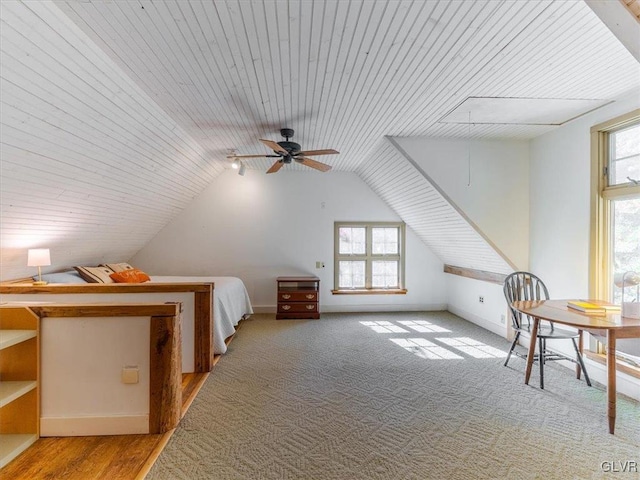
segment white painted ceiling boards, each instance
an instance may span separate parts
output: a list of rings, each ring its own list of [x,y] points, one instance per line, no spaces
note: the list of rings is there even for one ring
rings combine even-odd
[[[295,129],[294,140],[307,149],[335,148],[341,155],[318,157],[338,170],[364,172],[385,136],[465,136],[470,132],[466,125],[439,121],[468,97],[491,97],[577,99],[607,102],[640,87],[639,63],[582,0],[473,1],[399,0],[314,1],[273,0],[159,1],[143,0],[1,1],[2,159],[2,279],[25,275],[25,248],[41,246],[56,248],[58,266],[130,258],[230,164],[225,157],[230,148],[241,154],[269,153],[257,138],[278,139],[281,126]],[[483,124],[473,127],[474,138],[532,138],[556,127],[545,125]],[[270,158],[247,161],[248,167],[266,171]],[[386,161],[404,162],[403,156],[391,155]],[[284,168],[306,170],[296,164]]]

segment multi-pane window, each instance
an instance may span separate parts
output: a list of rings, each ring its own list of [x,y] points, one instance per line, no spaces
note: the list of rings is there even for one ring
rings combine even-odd
[[[335,227],[335,291],[354,290],[370,290],[391,289],[400,290],[404,289],[404,237],[405,227],[403,223],[358,223],[336,222]]]
[[[625,272],[640,272],[640,110],[631,113],[596,126],[592,128],[594,186],[592,210],[591,297],[607,299],[617,304],[621,304],[622,298],[621,279]],[[618,354],[626,359],[633,358],[640,363],[640,347],[636,341],[619,340],[617,350]],[[627,288],[627,297],[636,290]]]
[[[603,203],[603,218],[601,222],[601,234],[606,245],[603,251],[609,269],[604,279],[608,284],[608,297],[616,303],[620,303],[622,293],[619,280],[624,273],[630,271],[640,272],[640,118],[634,122],[604,132],[603,139],[604,145],[601,162],[604,166],[602,170],[603,181],[601,183],[600,195]]]
[[[640,179],[640,124],[636,124],[617,130],[609,132],[608,186],[626,184]]]

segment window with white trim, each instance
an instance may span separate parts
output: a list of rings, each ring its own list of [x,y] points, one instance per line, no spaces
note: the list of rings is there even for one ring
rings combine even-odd
[[[405,224],[401,222],[383,222],[375,223],[353,222],[335,222],[334,268],[335,276],[333,293],[382,293],[386,291],[392,293],[405,293],[404,286],[404,252]]]

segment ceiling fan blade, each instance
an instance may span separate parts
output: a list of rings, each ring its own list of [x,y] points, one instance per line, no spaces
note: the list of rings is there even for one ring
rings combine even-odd
[[[300,163],[307,166],[318,170],[324,172],[331,170],[331,166],[306,157],[297,157],[296,160]]]
[[[277,152],[281,153],[288,156],[288,152],[277,143],[271,140],[259,139],[260,141],[271,149]]]
[[[268,174],[277,172],[284,164],[285,163],[281,160],[278,160],[268,169],[266,173]]]
[[[233,159],[234,158],[263,158],[273,156],[271,155],[229,155],[225,158]]]
[[[311,150],[299,152],[298,155],[306,156],[307,155],[324,155],[335,154],[339,154],[339,152],[335,150],[331,149],[325,149],[321,150]]]

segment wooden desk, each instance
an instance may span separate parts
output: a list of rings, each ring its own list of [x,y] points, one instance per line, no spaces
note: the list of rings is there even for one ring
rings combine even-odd
[[[597,335],[606,335],[607,347],[607,385],[609,432],[614,434],[616,411],[616,360],[615,351],[617,338],[633,338],[640,337],[640,319],[635,319],[624,317],[618,312],[607,313],[602,315],[586,314],[567,307],[567,300],[548,300],[544,301],[516,301],[511,305],[517,310],[532,317],[533,321],[531,333],[532,340],[529,346],[525,376],[525,384],[528,384],[533,364],[537,333],[540,319],[546,320],[584,330]]]

